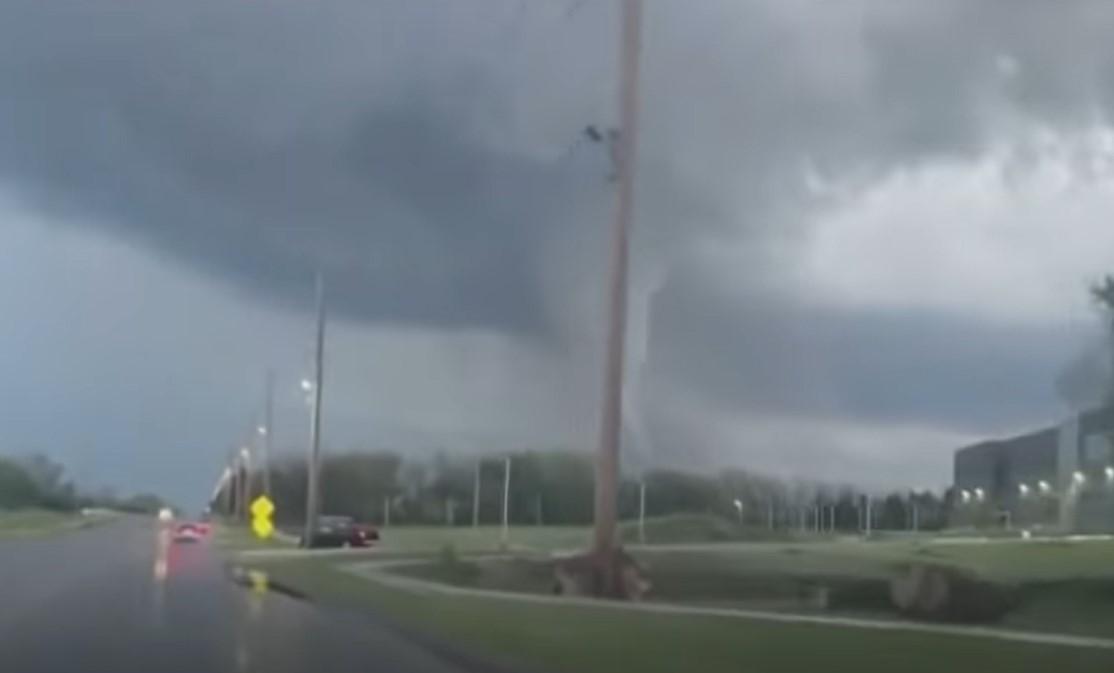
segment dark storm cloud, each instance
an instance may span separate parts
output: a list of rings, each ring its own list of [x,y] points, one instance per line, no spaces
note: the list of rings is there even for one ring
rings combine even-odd
[[[535,334],[544,331],[536,269],[542,231],[555,227],[554,214],[570,215],[604,194],[605,163],[579,154],[562,163],[497,149],[481,137],[476,120],[503,127],[505,95],[471,54],[454,64],[452,56],[422,59],[423,50],[437,50],[438,31],[421,29],[432,18],[423,10],[403,11],[401,3],[331,3],[312,11],[308,2],[9,3],[0,13],[0,175],[32,195],[38,205],[65,211],[275,297],[303,299],[315,269],[326,271],[337,309],[357,319],[484,326]],[[420,44],[388,49],[376,40],[389,35],[403,44],[412,37]],[[568,128],[567,143],[573,144],[582,126]],[[374,29],[382,21],[399,21],[392,29]]]
[[[660,377],[678,383],[708,402],[729,411],[753,414],[770,413],[813,418],[836,418],[874,423],[918,422],[959,431],[1011,428],[1056,416],[1060,408],[1053,382],[1075,345],[1073,336],[1056,327],[997,324],[969,316],[923,311],[836,309],[716,287],[701,273],[676,274],[654,301],[651,331],[649,377]],[[725,297],[709,303],[708,295]]]
[[[592,241],[607,210],[604,161],[560,154],[585,124],[609,122],[614,16],[609,3],[590,3],[568,18],[561,3],[301,2],[14,0],[0,9],[0,174],[48,207],[64,209],[277,299],[302,295],[314,268],[324,268],[332,279],[339,309],[358,319],[489,327],[538,333],[551,329],[539,276],[554,237]],[[697,231],[768,236],[791,221],[806,199],[802,178],[806,160],[828,175],[864,176],[946,155],[976,153],[986,144],[996,110],[1009,107],[1056,122],[1106,101],[1094,80],[1107,72],[1109,48],[1099,39],[1114,13],[1087,2],[1056,12],[1045,3],[770,3],[729,1],[692,11],[682,3],[648,2],[646,37],[645,116],[640,233],[657,252],[683,243]],[[521,108],[520,92],[546,92],[569,107],[542,121]],[[516,151],[515,131],[548,125],[548,152]],[[553,41],[540,70],[522,65],[539,34]],[[1016,60],[1019,74],[1008,82],[995,66],[1002,53]],[[545,81],[546,68],[583,73],[582,77]],[[1077,44],[1090,62],[1078,64]]]
[[[335,309],[356,321],[490,329],[546,337],[599,323],[599,311],[564,309],[586,295],[597,296],[611,197],[603,148],[575,141],[586,124],[613,124],[615,3],[589,2],[568,19],[563,3],[422,1],[10,0],[0,5],[0,180],[36,206],[64,212],[68,222],[100,228],[277,302],[306,301],[313,271],[327,272]],[[765,254],[813,226],[808,216],[826,204],[806,184],[807,168],[837,182],[864,185],[887,173],[942,160],[976,158],[1018,121],[1067,130],[1105,120],[1112,90],[1114,3],[986,2],[648,1],[646,16],[635,272],[710,239],[747,244],[746,277],[761,279],[793,261]],[[670,279],[654,306],[648,368],[650,385],[679,385],[722,409],[984,427],[1046,416],[1054,406],[1053,382],[1066,348],[1053,329],[1002,327],[965,314],[891,313],[811,305],[777,291],[747,297],[684,276]],[[568,396],[586,399],[582,389],[570,383]]]

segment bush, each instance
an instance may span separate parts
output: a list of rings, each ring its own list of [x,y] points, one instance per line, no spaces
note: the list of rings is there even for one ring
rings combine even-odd
[[[453,544],[449,543],[444,545],[441,549],[435,564],[435,573],[441,580],[450,584],[465,585],[474,583],[480,574],[480,569],[477,564],[460,559]]]
[[[904,568],[902,573],[891,581],[890,596],[893,604],[901,614],[918,619],[968,623],[989,622],[998,620],[1017,605],[1017,594],[1014,588],[988,581],[956,567],[936,564],[914,563]]]

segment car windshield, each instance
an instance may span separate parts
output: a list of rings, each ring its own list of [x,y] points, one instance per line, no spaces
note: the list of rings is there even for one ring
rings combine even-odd
[[[706,673],[1112,673],[1114,656],[1114,0],[0,0],[0,672],[206,673],[393,672]]]

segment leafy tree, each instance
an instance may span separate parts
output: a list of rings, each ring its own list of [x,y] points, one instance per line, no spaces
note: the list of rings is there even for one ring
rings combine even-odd
[[[154,514],[167,505],[161,497],[154,494],[142,493],[130,497],[118,503],[116,508],[126,512],[145,514]]]
[[[17,508],[34,506],[40,504],[41,498],[41,493],[32,477],[22,466],[11,460],[0,458],[0,508]]]

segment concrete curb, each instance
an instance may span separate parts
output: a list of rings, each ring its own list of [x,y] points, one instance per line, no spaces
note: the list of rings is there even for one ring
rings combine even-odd
[[[459,587],[383,572],[387,567],[417,563],[421,561],[400,559],[338,565],[338,570],[415,594],[438,594],[559,606],[573,606],[599,609],[683,616],[698,616],[826,626],[884,631],[929,633],[938,635],[995,639],[1005,641],[1079,648],[1114,650],[1114,639],[1097,637],[1024,631],[989,627],[934,624],[906,621],[800,614],[727,608],[717,608],[658,603],[631,603],[588,598],[573,598]]]

